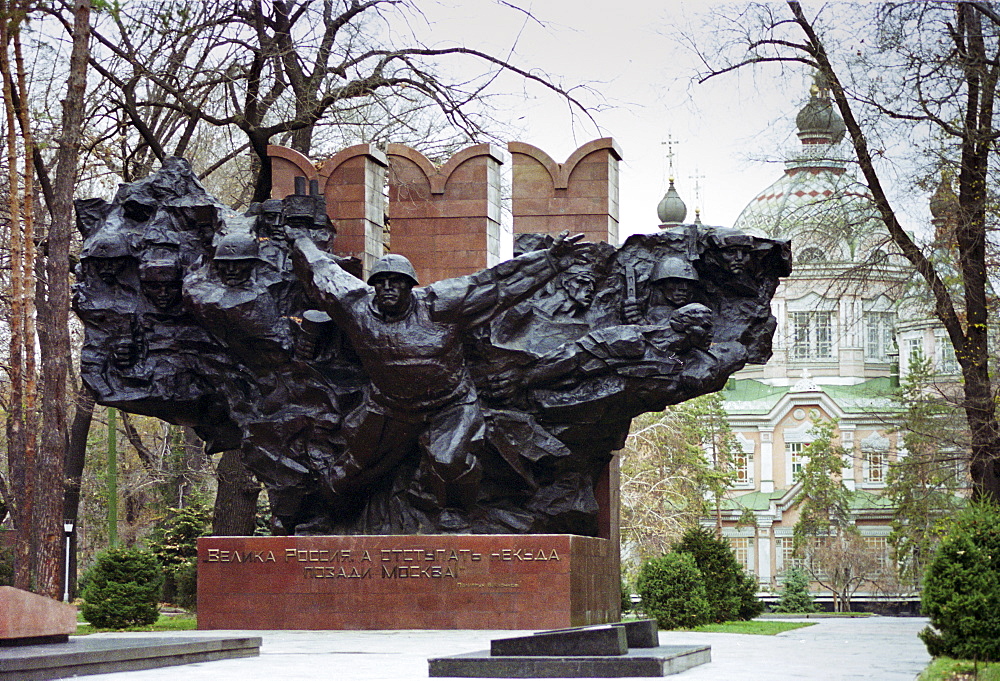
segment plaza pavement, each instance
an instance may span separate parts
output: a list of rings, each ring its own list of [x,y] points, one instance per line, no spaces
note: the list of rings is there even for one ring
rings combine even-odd
[[[760,636],[661,631],[660,644],[709,644],[712,648],[712,662],[671,677],[683,681],[705,680],[720,681],[788,681],[810,679],[829,681],[860,679],[879,681],[913,681],[931,659],[916,633],[927,624],[926,617],[875,617],[851,619],[818,619],[815,625],[773,636]],[[238,680],[299,681],[409,681],[428,678],[427,658],[488,649],[491,639],[528,633],[515,631],[451,631],[405,630],[397,631],[350,631],[176,632],[177,637],[216,634],[262,635],[261,657],[226,660],[150,670],[81,677],[98,681],[219,681]],[[97,636],[138,636],[142,634],[97,634]]]

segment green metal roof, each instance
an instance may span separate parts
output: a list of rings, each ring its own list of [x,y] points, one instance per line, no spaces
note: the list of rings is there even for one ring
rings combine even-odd
[[[752,511],[767,511],[773,501],[779,500],[786,494],[788,490],[776,490],[770,493],[756,491],[721,500],[723,510],[730,510],[741,511],[745,509]],[[850,493],[849,510],[856,511],[870,509],[893,509],[891,501],[887,496],[866,490],[857,490]]]
[[[785,494],[785,490],[776,490],[771,493],[766,493],[757,491],[748,493],[731,498],[722,499],[722,506],[723,510],[735,510],[742,511],[744,508],[752,511],[765,511],[769,509],[771,502],[779,499]]]
[[[851,493],[849,503],[850,510],[855,511],[866,509],[893,509],[892,501],[886,496],[863,490],[859,490]]]
[[[891,377],[879,377],[853,385],[817,385],[818,389],[832,399],[845,413],[890,412],[901,412],[905,409],[891,397],[897,389]],[[791,390],[788,386],[771,386],[754,379],[731,379],[721,394],[724,401],[724,410],[731,415],[752,415],[769,413],[779,400]]]
[[[786,386],[771,386],[754,379],[730,379],[721,395],[724,401],[724,410],[730,414],[767,414],[773,407],[790,389]]]
[[[868,412],[873,410],[884,411],[902,412],[906,409],[897,401],[893,399],[893,395],[897,392],[898,388],[891,377],[878,377],[855,385],[847,386],[835,385],[821,386],[822,390],[828,395],[846,412]]]

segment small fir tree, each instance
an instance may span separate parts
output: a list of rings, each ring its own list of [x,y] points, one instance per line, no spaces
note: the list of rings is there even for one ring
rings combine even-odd
[[[843,483],[843,469],[851,466],[850,454],[838,441],[836,421],[826,420],[815,424],[811,430],[814,440],[804,447],[802,453],[807,460],[802,473],[802,505],[799,519],[794,527],[795,551],[806,558],[805,565],[813,579],[834,594],[835,611],[849,610],[851,597],[861,585],[875,578],[880,569],[879,557],[866,544],[851,520],[850,507],[851,493]]]
[[[691,554],[702,576],[710,609],[710,620],[717,622],[741,619],[751,619],[763,612],[763,604],[755,597],[756,585],[746,574],[742,566],[737,560],[727,540],[717,538],[706,529],[697,528],[687,531],[674,551]]]
[[[196,606],[197,586],[197,538],[210,534],[212,512],[207,506],[196,504],[180,509],[172,508],[168,510],[166,518],[155,531],[150,542],[150,549],[160,562],[165,578],[163,599],[183,607],[192,608]]]
[[[799,519],[794,528],[796,550],[803,548],[811,538],[827,536],[833,531],[846,529],[852,527],[849,516],[850,492],[842,482],[843,467],[850,465],[849,452],[838,443],[836,435],[837,421],[827,420],[815,424],[810,432],[814,439],[803,448],[802,455],[806,460],[802,473],[802,506]]]
[[[120,629],[135,626],[144,626],[154,624],[158,617],[158,606],[163,580],[161,568],[155,556],[148,552],[130,548],[112,548],[99,555],[93,567],[88,571],[83,597],[82,614],[89,623],[97,628]]]
[[[798,567],[792,567],[785,571],[783,584],[780,593],[780,601],[775,608],[775,612],[788,613],[808,613],[815,612],[816,608],[813,597],[809,589],[809,577],[805,570]]]
[[[960,464],[968,449],[968,427],[956,404],[936,385],[933,364],[916,353],[910,360],[908,375],[903,379],[897,400],[906,408],[905,416],[897,432],[902,440],[906,455],[888,468],[886,495],[893,501],[894,512],[889,539],[895,561],[899,565],[900,577],[909,586],[918,588],[931,558],[946,526],[945,519],[952,517],[966,503],[961,493],[970,486]]]
[[[633,605],[631,595],[631,588],[628,582],[622,579],[621,584],[621,590],[620,595],[621,601],[620,606],[621,614],[623,615],[633,610]]]
[[[730,462],[733,439],[721,409],[721,398],[717,395],[706,395],[669,407],[661,413],[645,414],[635,418],[622,455],[621,474],[622,539],[636,557],[622,566],[632,575],[642,561],[662,554],[702,517],[712,513],[712,500],[719,500],[733,480]]]
[[[689,628],[709,622],[710,606],[705,592],[704,581],[691,554],[673,552],[644,562],[640,567],[637,579],[637,589],[642,600],[642,608],[648,616],[656,619],[658,626],[664,629]]]
[[[986,501],[971,505],[960,513],[942,541],[929,566],[924,581],[921,604],[923,613],[930,618],[930,625],[919,634],[931,655],[993,662],[1000,661],[1000,507]]]

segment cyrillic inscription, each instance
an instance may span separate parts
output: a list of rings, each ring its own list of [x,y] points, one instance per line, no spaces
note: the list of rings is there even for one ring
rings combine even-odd
[[[284,562],[303,564],[303,576],[307,579],[450,579],[459,579],[461,567],[484,562],[484,554],[467,549],[425,547],[421,548],[347,549],[312,549],[288,548],[284,550]],[[246,551],[208,548],[202,562],[251,564],[277,562],[273,551]],[[506,548],[487,554],[488,559],[504,562],[533,562],[562,560],[556,549],[526,548]],[[457,582],[460,587],[499,588],[517,588],[519,584],[512,582],[467,582]],[[380,562],[381,569],[373,572],[371,564]]]
[[[243,551],[216,549],[207,549],[206,562],[243,563],[258,563],[277,562],[272,551]]]

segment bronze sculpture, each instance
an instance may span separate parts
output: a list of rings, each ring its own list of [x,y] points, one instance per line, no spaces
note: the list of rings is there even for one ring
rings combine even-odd
[[[246,464],[267,487],[276,533],[597,533],[595,482],[616,448],[622,447],[632,417],[721,388],[730,374],[750,362],[766,362],[775,325],[768,306],[779,278],[791,271],[788,244],[693,224],[629,239],[621,248],[544,235],[521,235],[515,258],[474,274],[420,287],[406,258],[392,253],[374,266],[366,282],[348,273],[357,266],[326,251],[334,235],[315,187],[235,215],[203,191],[185,160],[173,158],[148,179],[122,186],[114,202],[78,201],[78,223],[85,239],[73,305],[87,329],[80,370],[99,402],[196,428],[210,452],[240,448]]]

